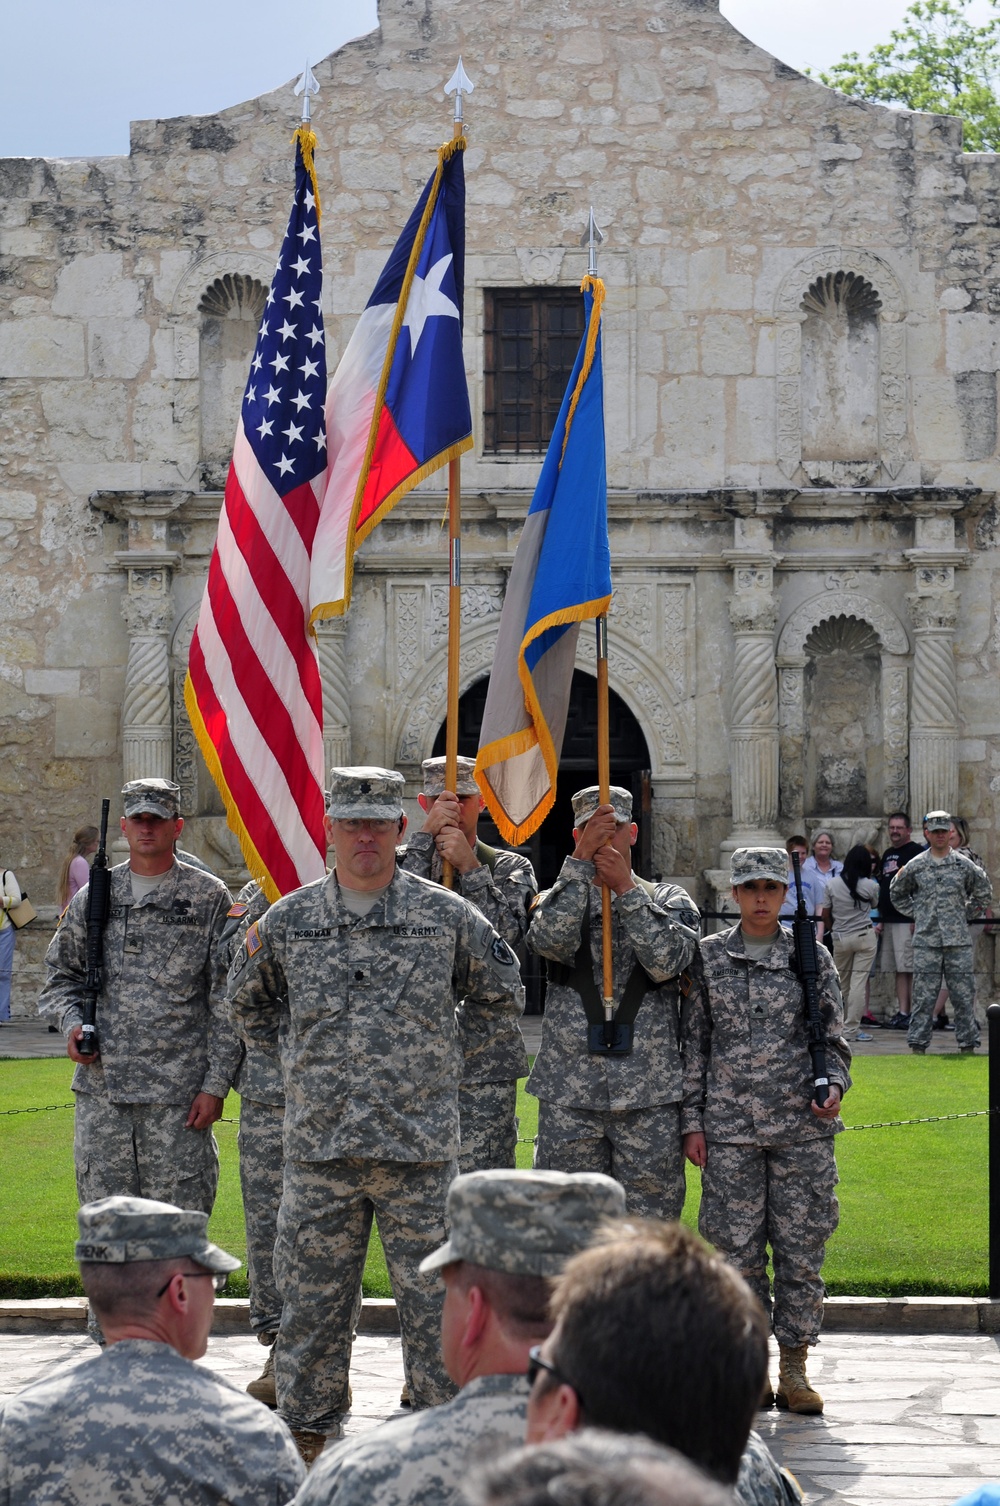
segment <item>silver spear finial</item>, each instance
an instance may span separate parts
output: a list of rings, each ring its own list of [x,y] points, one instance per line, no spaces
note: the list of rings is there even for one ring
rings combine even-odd
[[[595,277],[597,273],[597,265],[596,254],[597,246],[604,242],[605,236],[598,226],[595,218],[593,206],[591,204],[589,212],[588,226],[580,240],[580,245],[589,248],[588,274]]]
[[[457,66],[451,78],[445,86],[445,94],[455,93],[455,107],[454,120],[456,124],[463,124],[463,94],[471,94],[476,87],[464,70],[463,62],[460,55]]]
[[[303,93],[302,116],[302,121],[308,123],[311,119],[311,96],[317,95],[320,91],[320,86],[307,61],[304,71],[295,87],[295,95]]]

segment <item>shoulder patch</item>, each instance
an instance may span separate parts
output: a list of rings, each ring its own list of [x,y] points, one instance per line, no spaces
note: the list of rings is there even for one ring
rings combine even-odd
[[[259,922],[255,921],[248,929],[245,940],[245,945],[248,956],[252,957],[261,949],[263,944],[259,932]]]
[[[240,918],[247,913],[249,909],[249,905],[244,903],[234,902],[227,912],[227,918]]]
[[[509,946],[501,937],[497,936],[492,943],[491,949],[494,959],[503,966],[517,966],[517,958]]]

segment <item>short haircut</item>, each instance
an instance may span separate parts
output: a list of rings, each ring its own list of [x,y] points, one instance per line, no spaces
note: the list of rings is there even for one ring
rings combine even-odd
[[[641,1433],[677,1449],[724,1483],[733,1484],[767,1377],[768,1325],[761,1305],[734,1268],[683,1225],[624,1220],[598,1237],[590,1248],[570,1260],[556,1283],[551,1310],[557,1323],[552,1358],[560,1373],[577,1392],[583,1423],[624,1433]]]
[[[122,1263],[81,1262],[80,1273],[85,1293],[99,1319],[117,1323],[149,1317],[158,1304],[157,1293],[173,1274],[198,1263],[191,1257],[164,1260],[151,1260]]]
[[[477,1286],[483,1293],[504,1330],[513,1338],[544,1340],[552,1330],[550,1310],[553,1282],[545,1276],[509,1274],[463,1260],[454,1262],[444,1269],[462,1292]]]
[[[468,1506],[602,1506],[732,1506],[733,1496],[677,1452],[647,1440],[587,1428],[554,1442],[514,1449],[474,1473],[462,1492]]]
[[[905,823],[908,828],[912,825],[908,812],[898,810],[889,814],[887,818],[887,823],[900,819]]]
[[[808,853],[810,849],[808,841],[804,835],[793,835],[788,838],[785,844],[785,850],[790,855],[795,848],[804,848]]]

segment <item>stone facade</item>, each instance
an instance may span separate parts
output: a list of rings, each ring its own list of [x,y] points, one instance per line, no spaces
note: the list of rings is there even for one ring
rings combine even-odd
[[[962,153],[958,122],[848,101],[774,60],[734,31],[713,0],[421,0],[382,0],[379,28],[317,66],[326,325],[332,370],[450,124],[442,85],[460,52],[477,88],[467,103],[468,231],[465,342],[477,446],[464,461],[463,690],[488,674],[504,585],[540,459],[483,450],[485,290],[577,284],[586,264],[578,242],[591,202],[603,227],[609,507],[616,590],[610,635],[610,679],[645,735],[652,779],[652,862],[712,898],[732,845],[824,823],[846,840],[896,807],[952,806],[971,820],[974,845],[1000,870],[995,807],[1000,785],[1000,576],[997,572],[998,161]],[[288,214],[295,105],[288,87],[207,118],[136,122],[127,158],[0,161],[0,375],[4,387],[0,506],[0,790],[3,854],[42,909],[68,836],[125,777],[172,773],[184,787],[191,847],[234,880],[241,859],[193,742],[179,689],[214,536],[226,456],[261,302]],[[363,547],[349,619],[322,632],[327,755],[399,766],[413,782],[444,712],[446,567],[440,476],[403,502]],[[18,1002],[31,1003],[45,925],[19,943]],[[591,669],[591,635],[582,634],[580,666]]]

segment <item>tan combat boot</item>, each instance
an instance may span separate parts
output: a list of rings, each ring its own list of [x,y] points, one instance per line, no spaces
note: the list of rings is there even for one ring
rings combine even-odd
[[[796,1347],[779,1346],[779,1380],[775,1400],[778,1408],[805,1415],[817,1415],[823,1412],[823,1398],[810,1384],[806,1372],[807,1345]]]
[[[246,1389],[247,1393],[271,1409],[276,1409],[277,1403],[274,1369],[274,1350],[271,1346],[263,1371],[260,1376],[249,1383]]]
[[[309,1468],[323,1450],[327,1441],[327,1435],[304,1429],[291,1429],[291,1434],[301,1458]]]

